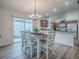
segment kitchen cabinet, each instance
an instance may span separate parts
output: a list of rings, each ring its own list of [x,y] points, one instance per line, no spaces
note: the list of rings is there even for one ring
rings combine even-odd
[[[41,20],[41,27],[48,27],[48,20]]]

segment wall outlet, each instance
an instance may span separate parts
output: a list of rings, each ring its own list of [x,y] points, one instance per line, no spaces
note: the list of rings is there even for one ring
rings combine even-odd
[[[1,39],[1,34],[0,37]]]

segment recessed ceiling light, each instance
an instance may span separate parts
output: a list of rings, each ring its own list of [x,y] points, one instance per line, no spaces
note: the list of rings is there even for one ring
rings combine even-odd
[[[53,11],[57,11],[56,7],[55,9],[54,7]]]
[[[49,14],[46,14],[47,17]]]
[[[69,5],[69,2],[65,2],[65,5]]]

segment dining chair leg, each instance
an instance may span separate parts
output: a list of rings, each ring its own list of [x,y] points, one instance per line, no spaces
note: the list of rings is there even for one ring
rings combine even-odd
[[[25,54],[26,56],[26,51],[27,47],[25,45],[25,49],[24,52],[25,50]]]
[[[40,42],[38,38],[37,43],[37,59],[41,58],[40,57]]]
[[[55,54],[54,45],[53,46],[52,51],[53,49],[53,54]]]
[[[23,46],[22,44],[21,50],[23,51]]]
[[[30,47],[30,58],[32,59],[32,47]]]
[[[48,48],[45,50],[47,50],[46,57],[46,59],[48,59]]]
[[[21,49],[23,52],[24,45],[22,41],[22,45]]]
[[[40,55],[38,50],[37,53],[37,59],[39,59],[39,55]]]

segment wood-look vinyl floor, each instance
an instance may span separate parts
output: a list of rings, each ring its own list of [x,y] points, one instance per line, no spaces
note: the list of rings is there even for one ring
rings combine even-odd
[[[21,49],[21,43],[16,43],[16,44],[9,46],[5,46],[7,47],[0,48],[0,59],[37,59],[36,56],[33,56],[33,58],[29,58],[29,52],[27,52],[26,56]],[[72,47],[67,46],[59,44],[55,44],[55,54],[53,55],[50,54],[49,57],[49,59],[51,59],[50,57],[52,56],[53,58],[52,59],[79,59],[79,46],[75,46],[74,48]],[[46,59],[45,56],[45,54],[43,53],[41,53],[40,59]]]

